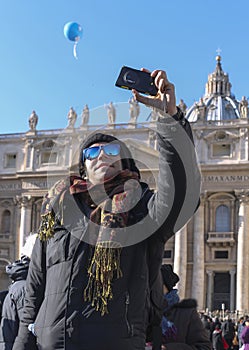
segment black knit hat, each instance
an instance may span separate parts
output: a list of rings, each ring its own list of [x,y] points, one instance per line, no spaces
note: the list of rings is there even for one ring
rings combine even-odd
[[[20,260],[17,260],[10,264],[6,266],[6,272],[13,281],[22,280],[27,278],[28,270],[29,268],[30,258],[26,256],[22,256]]]
[[[175,285],[176,285],[179,280],[179,276],[173,271],[172,265],[168,264],[163,264],[161,267],[161,271],[162,275],[163,283],[167,288],[170,292],[172,290]]]
[[[123,141],[121,141],[115,137],[111,135],[100,133],[94,133],[96,134],[92,134],[85,140],[84,140],[80,147],[79,158],[79,172],[82,178],[83,177],[85,176],[85,168],[82,155],[84,149],[88,148],[89,147],[93,144],[101,142],[107,143],[111,143],[112,142],[120,144],[120,148],[121,148],[120,154],[122,162],[123,169],[128,169],[132,171],[137,172],[140,178],[140,173],[137,167],[136,166],[134,159],[133,159],[130,151]]]

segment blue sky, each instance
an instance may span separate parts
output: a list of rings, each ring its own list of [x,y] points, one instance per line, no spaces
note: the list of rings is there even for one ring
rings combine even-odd
[[[72,0],[68,1],[60,0],[0,0],[0,55],[1,59],[0,70],[0,102],[1,124],[0,133],[26,132],[28,128],[28,117],[34,109],[39,117],[37,129],[42,130],[67,127],[67,112],[72,106],[78,114],[77,124],[80,125],[80,115],[85,103],[91,108],[90,124],[98,124],[107,122],[106,110],[103,106],[112,101],[117,107],[117,122],[123,122],[129,119],[128,113],[122,111],[121,105],[129,100],[131,93],[113,86],[123,64],[136,68],[144,67],[151,69],[161,68],[167,71],[169,79],[175,83],[177,99],[183,98],[189,107],[203,95],[208,74],[214,71],[216,50],[221,48],[222,64],[223,70],[228,73],[232,84],[232,91],[238,100],[244,95],[249,97],[249,65],[248,24],[249,2],[245,0],[232,1],[228,0],[191,0],[124,1],[114,0]],[[63,29],[65,24],[70,21],[78,22],[83,28],[83,36],[78,45],[78,61],[73,56],[73,43],[64,38]],[[140,115],[141,122],[146,115]],[[102,113],[94,113],[99,109]]]

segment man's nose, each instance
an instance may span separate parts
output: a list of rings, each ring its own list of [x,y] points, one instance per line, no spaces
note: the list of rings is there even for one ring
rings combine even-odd
[[[99,159],[104,158],[102,157],[106,157],[106,155],[103,148],[102,149],[101,147],[100,152],[98,156]]]

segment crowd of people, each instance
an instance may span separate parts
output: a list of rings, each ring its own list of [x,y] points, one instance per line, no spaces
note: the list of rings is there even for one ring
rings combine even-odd
[[[232,349],[236,350],[243,349],[249,349],[249,316],[247,315],[242,316],[238,319],[233,319],[228,315],[224,318],[216,316],[212,317],[203,313],[200,313],[200,316],[203,323],[204,327],[208,333],[211,342],[214,350],[228,350]]]

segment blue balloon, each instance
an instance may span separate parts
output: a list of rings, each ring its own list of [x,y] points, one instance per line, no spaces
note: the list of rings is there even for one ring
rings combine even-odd
[[[78,41],[81,39],[83,32],[82,26],[75,22],[69,22],[65,24],[64,29],[64,33],[65,37],[71,41],[77,42]]]

